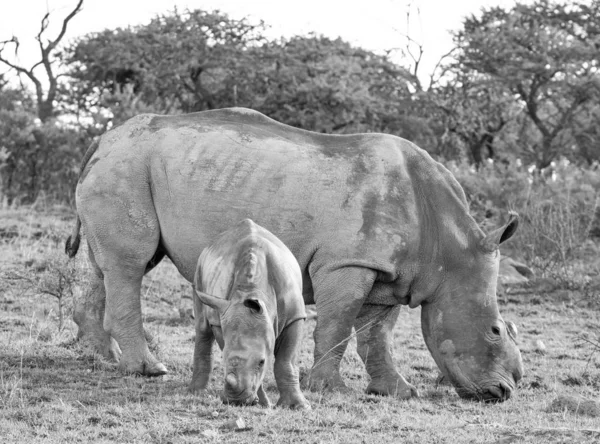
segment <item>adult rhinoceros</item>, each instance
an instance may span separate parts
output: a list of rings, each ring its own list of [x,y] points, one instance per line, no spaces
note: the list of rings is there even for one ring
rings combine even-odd
[[[421,306],[423,336],[439,368],[462,397],[490,400],[507,400],[523,373],[514,324],[503,322],[497,307],[496,290],[500,243],[511,237],[518,224],[514,214],[505,226],[485,236],[470,215],[464,193],[452,174],[415,145],[395,136],[379,134],[325,135],[292,128],[251,110],[234,108],[177,116],[139,115],[103,135],[86,153],[76,193],[78,222],[67,248],[69,255],[76,254],[80,224],[84,226],[94,271],[91,291],[76,309],[75,318],[81,334],[90,337],[105,355],[119,355],[122,370],[148,375],[163,375],[167,370],[148,350],[142,323],[139,291],[143,275],[167,255],[186,279],[192,283],[199,253],[228,225],[249,217],[279,237],[295,255],[303,272],[303,294],[306,305],[316,303],[318,319],[315,331],[314,364],[310,374],[310,385],[345,390],[338,368],[353,327],[358,331],[358,351],[371,378],[367,391],[406,398],[417,395],[416,390],[395,370],[391,353],[392,330],[402,305]]]

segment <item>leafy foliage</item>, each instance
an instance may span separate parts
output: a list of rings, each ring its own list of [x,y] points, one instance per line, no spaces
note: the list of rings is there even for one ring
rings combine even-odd
[[[235,104],[235,94],[231,87],[231,80],[241,68],[250,62],[246,49],[265,40],[262,36],[263,24],[252,24],[245,20],[234,20],[219,12],[189,11],[182,13],[175,10],[170,13],[156,17],[147,25],[103,31],[86,35],[66,50],[64,56],[69,66],[69,74],[76,89],[78,104],[88,110],[102,106],[111,108],[119,103],[112,102],[110,97],[131,89],[142,101],[161,113],[190,112],[216,108]]]
[[[0,98],[1,130],[0,167],[4,196],[9,200],[33,201],[41,191],[64,199],[72,193],[78,160],[92,138],[132,116],[143,112],[178,113],[233,106],[244,106],[256,109],[279,121],[305,129],[326,133],[381,132],[399,135],[417,143],[438,158],[477,165],[482,174],[488,174],[487,157],[504,162],[504,175],[483,176],[495,186],[475,180],[476,185],[501,208],[507,208],[499,190],[511,186],[526,187],[519,172],[532,162],[540,169],[567,157],[571,163],[593,165],[600,157],[600,119],[598,67],[600,40],[600,1],[566,3],[538,0],[531,4],[518,3],[512,8],[488,8],[468,18],[455,35],[455,61],[442,66],[443,77],[425,90],[416,77],[419,59],[413,57],[413,69],[391,61],[388,57],[355,47],[342,40],[313,35],[272,40],[265,38],[265,23],[233,19],[222,13],[199,10],[171,11],[158,16],[145,25],[108,30],[83,36],[65,48],[52,47],[52,54],[64,64],[69,80],[57,84],[52,119],[39,119],[39,94],[3,87]],[[48,25],[47,16],[42,22],[42,30]]]
[[[454,82],[437,88],[431,95],[436,107],[441,111],[440,115],[447,135],[446,141],[453,149],[446,148],[445,157],[452,158],[461,157],[456,154],[466,151],[466,156],[473,164],[480,165],[486,157],[491,158],[497,157],[495,141],[499,134],[518,112],[518,107],[514,102],[513,97],[501,89],[493,82],[484,77],[468,73],[464,74],[456,69]]]
[[[171,113],[195,111],[232,106],[244,106],[259,110],[278,120],[301,128],[323,132],[351,132],[382,131],[402,134],[409,137],[428,132],[425,124],[415,127],[410,111],[411,94],[407,86],[408,72],[384,57],[360,48],[355,48],[340,39],[333,40],[319,36],[296,37],[286,40],[267,41],[262,35],[265,25],[233,20],[218,12],[209,13],[198,10],[180,13],[175,10],[171,14],[158,17],[147,25],[85,36],[69,48],[66,54],[78,106],[90,111],[99,106],[109,110],[117,121],[131,116],[120,108]]]
[[[38,119],[34,100],[20,90],[5,86],[0,89],[0,197],[5,203],[10,204],[16,201],[33,202],[42,191],[63,199],[71,194],[78,175],[78,166],[81,153],[79,149],[90,143],[87,134],[59,124],[53,120],[43,123]]]
[[[449,167],[464,188],[471,206],[471,211],[484,230],[499,226],[508,209],[516,210],[521,217],[518,248],[512,252],[550,277],[558,279],[564,285],[578,288],[585,281],[572,274],[573,265],[582,255],[595,224],[598,201],[600,197],[600,164],[595,164],[590,168],[583,168],[564,159],[551,165],[542,171],[522,164],[510,165],[488,161],[476,169],[464,163],[450,163]]]
[[[353,47],[340,39],[333,40],[323,37],[311,36],[273,42],[251,51],[260,66],[252,80],[255,99],[251,106],[278,120],[301,128],[322,132],[363,132],[378,131],[394,133],[402,132],[400,121],[406,113],[407,103],[410,99],[404,70],[383,57],[362,49]]]
[[[572,156],[577,144],[569,130],[579,114],[589,106],[598,107],[600,82],[597,73],[600,54],[600,2],[584,3],[557,3],[546,0],[539,0],[531,4],[517,4],[510,12],[500,8],[485,9],[480,17],[472,16],[465,21],[464,28],[456,34],[456,42],[461,51],[458,57],[461,71],[478,73],[497,85],[499,89],[516,96],[525,116],[537,133],[536,138],[526,141],[518,154],[544,168],[560,155]]]

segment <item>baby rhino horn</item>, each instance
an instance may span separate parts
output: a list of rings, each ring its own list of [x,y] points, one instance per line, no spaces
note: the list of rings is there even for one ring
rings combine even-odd
[[[234,374],[232,373],[228,373],[225,379],[227,384],[231,387],[236,387],[237,385],[237,380]]]

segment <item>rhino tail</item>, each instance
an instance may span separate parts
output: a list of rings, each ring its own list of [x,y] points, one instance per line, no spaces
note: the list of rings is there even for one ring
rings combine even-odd
[[[70,257],[68,258],[72,258],[77,254],[79,247],[81,238],[80,234],[81,220],[77,215],[76,223],[75,227],[72,233],[67,239],[65,243],[65,253]]]
[[[70,257],[68,258],[72,258],[77,254],[79,247],[81,238],[80,237],[80,233],[81,221],[78,215],[77,218],[75,227],[72,233],[67,239],[65,243],[65,253]],[[81,182],[84,176],[84,172],[87,165],[90,159],[94,154],[97,150],[99,146],[99,140],[94,140],[88,148],[85,153],[82,160],[80,167],[79,182]]]

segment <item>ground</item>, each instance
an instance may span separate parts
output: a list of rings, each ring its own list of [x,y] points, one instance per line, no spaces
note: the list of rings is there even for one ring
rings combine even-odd
[[[194,337],[189,284],[180,277],[171,263],[165,261],[145,278],[142,293],[145,326],[153,334],[156,353],[169,370],[168,376],[151,379],[120,374],[113,363],[107,362],[76,341],[76,327],[71,318],[73,297],[81,297],[86,281],[85,250],[69,262],[62,250],[75,218],[71,209],[55,207],[47,209],[17,209],[0,211],[0,439],[3,443],[116,442],[149,443],[221,442],[384,443],[388,442],[443,443],[599,442],[600,436],[599,418],[580,414],[553,402],[561,395],[580,396],[599,402],[600,382],[600,295],[597,290],[548,292],[547,284],[518,289],[505,288],[499,302],[504,318],[518,324],[526,374],[515,397],[502,404],[487,404],[461,400],[451,387],[436,383],[439,372],[422,339],[419,310],[404,308],[396,325],[394,350],[397,368],[417,387],[422,397],[407,401],[363,394],[369,379],[351,341],[342,365],[342,375],[354,392],[349,395],[305,392],[313,410],[307,412],[223,405],[217,396],[222,384],[219,350],[215,350],[215,368],[207,395],[190,395],[185,388],[190,381]],[[312,365],[314,319],[307,321],[300,363],[303,373]],[[277,390],[271,371],[265,382],[271,401],[277,401]]]

